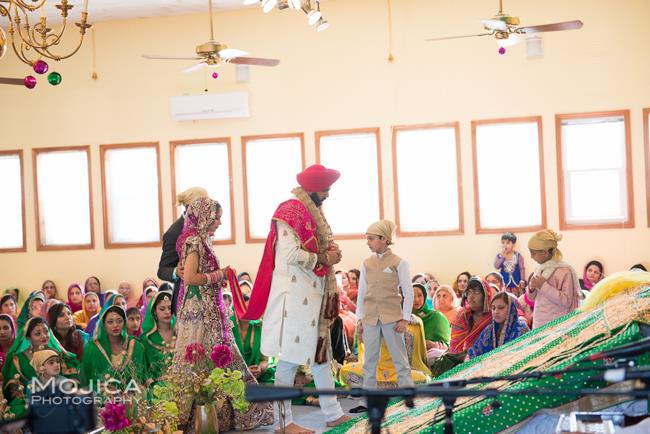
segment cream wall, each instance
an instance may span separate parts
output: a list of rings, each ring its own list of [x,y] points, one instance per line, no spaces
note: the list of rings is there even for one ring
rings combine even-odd
[[[204,79],[202,73],[187,75],[180,72],[188,63],[142,60],[141,53],[172,55],[192,54],[193,46],[209,38],[206,14],[97,23],[96,27],[97,81],[91,80],[91,40],[86,43],[79,54],[55,67],[63,76],[63,84],[57,89],[42,83],[33,91],[1,85],[0,150],[20,148],[25,150],[27,253],[0,253],[0,288],[16,285],[33,290],[47,277],[62,287],[96,273],[108,289],[125,279],[137,284],[145,277],[156,273],[160,248],[103,249],[99,144],[159,141],[161,146],[164,226],[172,223],[172,209],[169,140],[231,136],[237,244],[215,247],[223,263],[255,273],[264,245],[245,243],[240,139],[241,135],[305,132],[307,164],[314,163],[314,132],[318,130],[367,127],[381,127],[384,214],[388,218],[395,217],[390,146],[392,125],[460,121],[465,235],[402,239],[394,250],[411,262],[413,271],[429,270],[447,282],[460,271],[487,272],[498,247],[499,235],[475,235],[470,120],[542,114],[548,227],[558,228],[554,114],[630,108],[636,228],[632,229],[565,231],[561,247],[570,262],[579,266],[594,256],[603,259],[611,272],[640,261],[649,262],[650,233],[646,219],[642,107],[650,107],[650,2],[643,0],[508,1],[505,10],[521,16],[524,25],[580,19],[585,23],[583,30],[549,34],[544,37],[545,58],[526,60],[523,43],[498,56],[495,41],[481,38],[425,44],[425,37],[480,32],[479,20],[495,13],[496,2],[481,0],[394,0],[394,64],[386,62],[388,42],[386,2],[375,0],[331,0],[323,3],[323,10],[332,27],[324,33],[313,32],[297,12],[263,14],[259,8],[215,13],[217,38],[256,56],[281,58],[278,68],[253,68],[251,83],[235,84],[234,67],[225,65],[218,80]],[[92,149],[92,188],[96,249],[89,251],[36,252],[32,147],[90,145]],[[206,85],[211,93],[239,89],[251,92],[251,119],[189,122],[171,121],[168,97],[185,93],[201,93]],[[340,242],[344,252],[343,267],[357,267],[368,252],[362,240]],[[29,70],[10,52],[0,62],[0,76],[25,76]],[[436,182],[435,162],[423,162],[420,168],[428,182]],[[531,234],[521,234],[522,249]],[[494,169],[508,174],[506,165]]]

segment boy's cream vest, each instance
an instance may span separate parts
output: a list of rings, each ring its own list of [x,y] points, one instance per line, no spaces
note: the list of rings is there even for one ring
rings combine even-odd
[[[367,287],[364,297],[364,317],[361,319],[364,324],[372,325],[376,325],[378,320],[383,324],[395,322],[401,320],[403,316],[402,313],[401,298],[399,294],[399,281],[397,267],[401,260],[401,258],[393,254],[389,248],[381,257],[375,254],[365,260],[363,264],[365,268]]]

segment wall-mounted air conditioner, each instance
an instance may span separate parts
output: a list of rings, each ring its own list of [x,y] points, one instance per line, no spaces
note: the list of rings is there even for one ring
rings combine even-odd
[[[176,96],[171,97],[171,114],[173,119],[179,121],[209,119],[238,118],[246,118],[250,116],[248,97],[248,92],[230,92],[226,93],[211,94],[209,93],[196,95]]]

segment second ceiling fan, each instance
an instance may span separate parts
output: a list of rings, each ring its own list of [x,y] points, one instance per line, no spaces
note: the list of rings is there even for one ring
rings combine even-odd
[[[499,9],[497,14],[491,18],[480,21],[483,25],[485,32],[477,34],[430,38],[425,41],[435,41],[466,38],[471,37],[494,36],[499,46],[499,54],[505,54],[505,47],[513,45],[518,42],[518,35],[567,30],[576,30],[582,28],[583,24],[581,20],[577,20],[530,26],[520,26],[520,21],[519,17],[510,15],[503,12],[503,0],[499,0]]]
[[[201,60],[197,64],[184,70],[184,72],[192,72],[200,70],[206,67],[215,67],[223,63],[230,63],[247,65],[268,66],[275,66],[279,64],[279,60],[275,59],[251,57],[247,57],[248,52],[233,48],[229,48],[226,44],[216,41],[214,37],[212,5],[212,0],[208,0],[210,28],[210,40],[200,45],[196,46],[196,56],[192,57],[179,57],[165,56],[143,55],[142,57],[149,59],[164,60]]]

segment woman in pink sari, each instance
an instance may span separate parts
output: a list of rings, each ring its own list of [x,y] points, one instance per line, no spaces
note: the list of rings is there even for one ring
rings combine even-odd
[[[80,284],[75,282],[75,283],[70,284],[67,290],[67,300],[66,304],[70,307],[71,311],[73,314],[82,309],[82,305],[84,294],[83,290]]]

